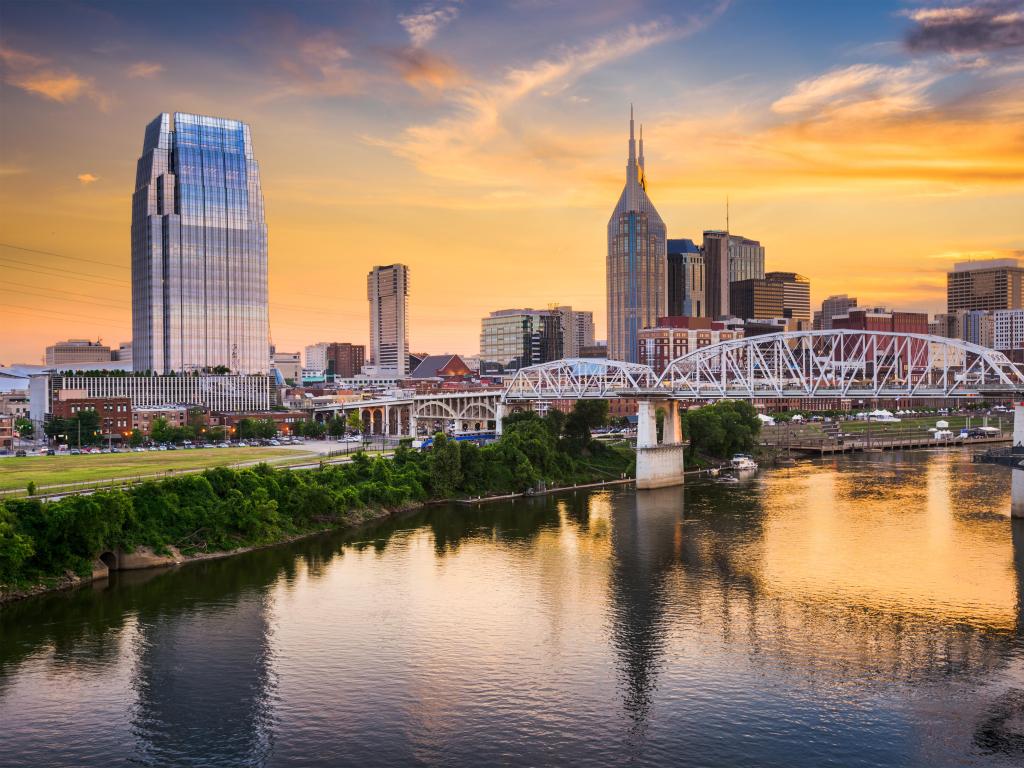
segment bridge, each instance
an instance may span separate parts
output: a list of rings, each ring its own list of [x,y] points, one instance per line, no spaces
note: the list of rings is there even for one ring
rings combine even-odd
[[[320,421],[337,416],[344,418],[351,412],[358,413],[363,426],[363,433],[395,437],[414,437],[421,433],[428,434],[444,430],[449,422],[453,423],[455,434],[468,434],[492,431],[500,422],[499,413],[502,390],[450,391],[333,403],[314,408],[314,417]]]
[[[647,365],[599,359],[565,359],[523,368],[509,380],[502,399],[504,403],[599,398],[629,398],[638,400],[637,485],[640,489],[682,483],[683,453],[678,414],[680,402],[731,399],[765,400],[918,399],[1015,398],[1024,392],[1024,374],[1002,353],[964,341],[921,334],[835,329],[822,331],[784,332],[732,340],[696,349],[672,361],[660,375]],[[656,432],[656,412],[659,407],[666,411],[664,437],[659,443]],[[1015,423],[1015,442],[1024,436],[1024,418]]]

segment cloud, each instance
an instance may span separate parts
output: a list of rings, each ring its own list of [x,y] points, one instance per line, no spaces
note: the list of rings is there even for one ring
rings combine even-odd
[[[420,171],[434,177],[497,187],[515,185],[525,170],[524,163],[540,160],[532,155],[527,142],[513,138],[503,124],[506,115],[523,100],[538,94],[550,97],[561,92],[587,73],[661,43],[690,34],[706,22],[694,20],[681,26],[655,22],[627,26],[620,31],[593,39],[581,45],[563,48],[555,55],[537,60],[525,66],[510,68],[498,81],[466,83],[449,94],[453,114],[432,123],[409,126],[397,139],[366,138],[366,142],[389,149],[393,154],[413,162]]]
[[[896,67],[874,64],[857,64],[828,72],[820,76],[799,82],[790,93],[776,100],[772,105],[772,111],[780,115],[819,114],[854,108],[863,115],[877,116],[915,111],[926,106],[925,93],[940,77],[923,65],[911,65]]]
[[[93,183],[99,180],[99,177],[91,173],[82,173],[77,176],[77,179],[84,185],[88,185]]]
[[[273,59],[284,81],[281,86],[266,94],[264,98],[296,95],[346,96],[362,93],[373,76],[351,64],[354,58],[337,33],[327,30],[302,38],[287,28],[279,47],[282,52]]]
[[[165,67],[161,64],[152,62],[140,61],[130,66],[127,72],[128,76],[132,78],[147,78],[152,77],[164,71]]]
[[[52,67],[49,59],[33,54],[0,46],[0,61],[2,65],[4,82],[28,92],[59,103],[67,103],[77,101],[83,95],[93,100],[103,111],[109,106],[109,97],[97,89],[91,77],[80,75],[64,67]]]
[[[452,2],[438,3],[434,2],[421,5],[414,13],[399,16],[398,21],[408,34],[413,47],[421,48],[431,41],[440,29],[453,21],[459,14],[459,2]]]
[[[917,8],[903,13],[914,23],[905,36],[906,47],[914,53],[939,52],[955,53],[960,52],[998,51],[1024,46],[1024,2],[1020,0],[978,0],[961,5]]]
[[[418,89],[430,88],[439,90],[449,88],[464,81],[465,77],[461,70],[448,60],[424,49],[410,46],[391,51],[390,56],[403,80],[408,84]]]

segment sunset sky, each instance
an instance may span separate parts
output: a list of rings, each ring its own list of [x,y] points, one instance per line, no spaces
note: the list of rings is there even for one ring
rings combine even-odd
[[[400,261],[411,266],[410,333],[414,351],[477,353],[480,318],[494,309],[559,302],[594,311],[599,338],[605,336],[605,226],[623,184],[630,102],[644,131],[648,190],[673,236],[699,239],[703,229],[725,227],[725,196],[731,200],[731,230],[764,243],[768,269],[800,271],[811,279],[813,302],[840,291],[858,296],[860,303],[941,312],[945,305],[945,271],[958,259],[1024,255],[1024,3],[1020,0],[845,2],[554,0],[387,2],[64,2],[4,0],[0,7],[0,364],[40,361],[45,345],[64,338],[99,338],[113,345],[130,339],[130,198],[145,125],[160,112],[188,111],[248,121],[261,171],[268,223],[272,338],[280,351],[319,341],[367,341],[366,272],[374,265]]]

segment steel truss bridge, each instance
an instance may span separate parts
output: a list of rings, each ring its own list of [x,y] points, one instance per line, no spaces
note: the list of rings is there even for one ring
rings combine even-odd
[[[700,348],[672,361],[660,375],[647,365],[599,359],[565,359],[523,368],[510,380],[501,398],[505,401],[558,400],[620,397],[687,400],[752,399],[855,399],[1014,397],[1024,393],[1024,373],[1002,353],[959,340],[920,334],[839,329],[822,331],[784,332],[732,340]]]

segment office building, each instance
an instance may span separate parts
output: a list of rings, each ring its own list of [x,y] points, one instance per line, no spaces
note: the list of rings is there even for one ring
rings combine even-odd
[[[928,334],[929,324],[927,313],[890,310],[880,307],[876,308],[854,308],[842,315],[833,315],[832,320],[832,329],[844,329],[878,331],[901,333]]]
[[[784,309],[784,287],[782,283],[768,280],[763,278],[742,280],[730,283],[730,307],[732,316],[743,319],[765,319],[782,318]]]
[[[781,316],[787,320],[787,330],[810,330],[812,326],[812,320],[810,300],[810,283],[806,277],[797,273],[776,271],[765,273],[765,280],[779,284],[783,287],[783,311]]]
[[[94,342],[87,340],[72,339],[65,341],[61,341],[47,347],[45,351],[45,362],[47,366],[73,365],[87,363],[102,363],[112,361],[111,348],[98,341]]]
[[[699,247],[690,239],[668,239],[667,246],[668,316],[704,317],[705,313],[705,264],[704,257]]]
[[[961,334],[958,338],[983,347],[996,349],[995,332],[995,312],[979,310],[970,311],[957,314],[961,319]],[[1003,310],[1003,312],[1018,313],[1024,314],[1024,310]]]
[[[161,373],[208,370],[222,366],[237,374],[266,373],[269,363],[267,235],[258,165],[254,157],[249,127],[238,121],[184,113],[163,113],[146,127],[132,204],[132,351],[134,370]]]
[[[551,305],[551,309],[559,313],[563,336],[563,357],[568,358],[575,358],[580,356],[579,351],[584,347],[593,345],[595,336],[594,330],[593,313],[589,311],[581,311],[575,310],[570,306],[557,306]]]
[[[857,307],[857,301],[856,297],[850,297],[845,294],[828,296],[822,303],[822,309],[820,315],[820,330],[829,330],[833,328],[832,321],[833,316],[845,315],[852,309]]]
[[[366,349],[364,345],[353,344],[346,342],[334,342],[326,345],[325,356],[325,373],[329,376],[349,378],[359,375],[366,361],[365,359]]]
[[[325,342],[320,342],[315,344],[306,346],[304,352],[304,368],[308,370],[321,371],[325,371],[327,366],[327,359],[326,354],[329,343]]]
[[[51,416],[56,419],[70,419],[85,411],[93,411],[97,413],[100,433],[103,437],[127,437],[130,433],[133,425],[132,406],[130,399],[126,397],[82,397],[73,390],[61,390],[52,403]],[[69,442],[75,443],[75,435],[68,435]]]
[[[667,314],[667,283],[666,226],[647,194],[643,149],[642,126],[638,156],[634,133],[634,123],[631,109],[625,186],[608,222],[606,271],[609,357],[616,360],[636,362],[638,332],[645,327],[653,326],[658,318]]]
[[[299,352],[281,352],[275,351],[273,355],[273,367],[280,373],[282,378],[287,382],[301,385],[301,375],[302,367],[301,356]]]
[[[131,342],[122,342],[117,350],[112,350],[111,355],[112,360],[125,364],[131,368],[133,365],[133,359],[132,346]]]
[[[758,241],[723,231],[708,230],[703,233],[704,238],[702,251],[704,255],[705,277],[706,316],[714,318],[725,317],[736,314],[730,305],[730,283],[764,278],[765,249]]]
[[[947,273],[947,312],[952,313],[958,310],[1008,310],[1024,308],[1024,270],[1016,259],[992,259],[986,260],[956,263],[952,272]]]
[[[561,314],[556,310],[536,310],[527,308],[498,310],[481,320],[480,355],[480,375],[494,375],[513,371],[523,367],[563,358],[563,334],[561,324]]]
[[[991,313],[992,321],[993,348],[1006,354],[1016,361],[1021,360],[1021,354],[1024,350],[1024,309],[1013,309],[1011,310],[998,310]]]
[[[409,350],[407,316],[409,277],[408,267],[401,264],[374,267],[367,276],[367,287],[370,315],[370,366],[376,374],[391,374],[401,377],[408,373],[408,358]]]
[[[682,317],[660,317],[654,327],[640,330],[638,344],[638,361],[652,367],[657,374],[661,374],[671,361],[697,349],[721,342],[744,337],[744,330],[729,328],[726,323],[707,318],[682,316]]]

